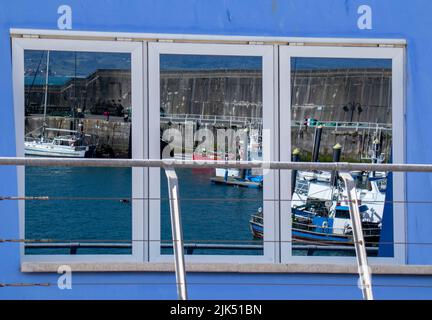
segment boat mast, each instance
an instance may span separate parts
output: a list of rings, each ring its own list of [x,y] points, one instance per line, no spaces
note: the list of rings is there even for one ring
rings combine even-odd
[[[42,137],[42,142],[45,136],[45,128],[47,127],[46,120],[47,103],[48,95],[48,90],[49,72],[49,67],[50,55],[50,51],[47,51],[47,55],[46,72],[45,87],[44,106],[43,126]]]

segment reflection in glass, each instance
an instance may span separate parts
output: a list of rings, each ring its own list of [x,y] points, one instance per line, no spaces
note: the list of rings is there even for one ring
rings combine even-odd
[[[262,58],[241,56],[179,55],[163,54],[160,57],[160,105],[161,156],[201,160],[262,160]],[[215,254],[262,255],[262,234],[256,238],[250,228],[250,217],[262,204],[262,193],[263,177],[260,171],[228,169],[204,169],[176,170],[179,177],[182,215],[187,254]],[[166,179],[161,171],[161,224],[162,254],[172,254],[169,208]]]
[[[118,158],[131,158],[131,119],[132,115],[131,92],[131,56],[127,53],[105,53],[25,50],[24,58],[25,78],[25,135],[24,148],[26,156],[77,158],[91,157]],[[131,226],[131,168],[56,168],[26,167],[25,172],[25,187],[27,196],[47,196],[63,200],[37,201],[26,201],[25,235],[27,239],[51,239],[57,245],[73,241],[80,244],[79,250],[70,247],[38,246],[27,246],[26,254],[130,254]],[[97,198],[94,200],[72,200],[72,198]],[[118,200],[98,200],[112,197]]]
[[[384,163],[391,162],[392,126],[391,81],[392,77],[391,60],[375,59],[296,58],[291,59],[291,138],[293,150],[293,161],[304,161],[323,162],[334,161]],[[352,230],[346,194],[343,183],[336,172],[299,171],[293,172],[292,233],[294,255],[354,255],[352,240]],[[393,256],[393,247],[387,243],[393,241],[393,214],[391,205],[385,205],[385,201],[392,198],[391,175],[385,172],[350,172],[357,182],[358,197],[361,203],[359,207],[361,215],[368,256]]]

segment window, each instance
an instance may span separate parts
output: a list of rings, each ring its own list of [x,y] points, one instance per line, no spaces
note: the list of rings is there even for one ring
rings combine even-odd
[[[143,129],[142,72],[138,71],[142,68],[142,44],[135,43],[39,40],[33,39],[14,39],[14,65],[16,108],[17,156],[25,156],[85,158],[143,158],[144,148],[142,134]],[[51,261],[56,259],[110,261],[126,261],[143,260],[143,242],[134,240],[143,239],[142,228],[136,227],[144,221],[144,205],[143,200],[144,170],[132,168],[27,167],[19,170],[19,187],[21,195],[50,197],[48,201],[28,200],[20,204],[22,222],[21,233],[27,239],[49,239],[51,243],[30,243],[22,247],[23,261]],[[70,242],[81,242],[80,247],[72,248]]]
[[[291,123],[290,129],[281,130],[281,140],[285,137],[290,144],[281,145],[281,160],[326,162],[330,161],[384,163],[404,163],[403,87],[403,48],[382,48],[282,47],[280,56],[281,123]],[[298,171],[291,174],[283,173],[281,180],[281,197],[290,200],[282,203],[281,236],[283,240],[282,259],[286,261],[346,261],[341,257],[355,255],[352,239],[352,231],[344,185],[336,172],[310,172]],[[391,203],[392,199],[404,199],[404,175],[400,173],[374,172],[350,172],[356,181],[365,240],[369,257],[377,257],[377,261],[396,261],[403,262],[404,248],[400,243],[404,243],[404,208],[401,204]],[[309,243],[314,244],[318,250],[310,249]]]
[[[68,40],[14,38],[13,43],[13,62],[17,155],[122,158],[292,161],[404,162],[404,48],[324,46],[293,46],[280,44],[186,43],[148,41]],[[349,214],[344,196],[344,187],[336,172],[294,172],[263,169],[256,170],[212,169],[176,170],[179,180],[186,261],[212,263],[354,263]],[[22,262],[171,262],[173,258],[167,184],[164,170],[156,168],[131,169],[18,167],[19,196],[50,196],[50,201],[28,200],[19,202],[21,238],[30,239],[51,239],[56,245],[27,244],[21,248]],[[405,263],[405,209],[403,201],[392,203],[393,199],[404,200],[404,173],[366,172],[351,172],[359,191],[360,209],[372,263]],[[87,244],[78,248],[71,245],[74,241]]]
[[[270,137],[274,137],[273,70],[273,46],[214,45],[204,44],[159,44],[149,45],[150,150],[150,158],[171,157],[193,159],[268,160],[275,159],[275,148]],[[262,261],[273,262],[275,258],[275,231],[276,208],[273,201],[264,201],[264,199],[275,199],[276,195],[274,171],[263,175],[262,171],[248,172],[231,169],[204,169],[176,170],[179,178],[182,215],[187,257],[190,261]],[[171,240],[171,233],[166,179],[160,169],[150,169],[150,176],[150,239],[150,261],[172,261],[172,249],[167,247]],[[250,221],[263,209],[268,213],[261,223]],[[252,231],[252,225],[262,229]]]

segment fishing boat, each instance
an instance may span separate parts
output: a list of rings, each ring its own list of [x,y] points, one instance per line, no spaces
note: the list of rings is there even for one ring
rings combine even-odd
[[[49,75],[50,51],[47,51],[45,86],[45,88],[43,123],[42,127],[32,131],[25,136],[24,147],[25,155],[33,156],[52,157],[81,158],[93,156],[96,150],[98,137],[92,134],[87,134],[83,132],[83,127],[81,123],[79,125],[80,130],[68,130],[64,129],[48,128],[46,123]],[[34,136],[34,134],[39,131],[41,132]]]
[[[349,211],[349,207],[346,205],[337,204],[332,208],[329,209],[327,204],[322,201],[312,201],[304,205],[292,209],[292,238],[293,242],[305,244],[349,246],[353,246],[353,239],[352,228]],[[362,220],[363,236],[368,247],[374,247],[378,246],[381,230],[381,224],[374,222],[370,222]],[[251,232],[254,238],[263,239],[263,211],[260,207],[257,212],[252,215],[249,223]],[[359,205],[360,214],[364,214],[369,208],[365,205]]]
[[[386,184],[387,178],[385,174],[376,175],[374,178],[371,173],[350,172],[356,182],[357,196],[361,203],[367,205],[369,210],[364,213],[364,219],[373,222],[381,222],[383,215],[386,194]],[[309,179],[310,176],[306,175],[298,174],[295,189],[292,198],[293,204],[296,205],[306,202],[309,198],[334,201],[332,200],[339,196],[343,197],[343,186],[332,186],[326,179]],[[329,172],[326,176],[331,174]],[[325,173],[319,173],[322,175]]]
[[[324,245],[353,245],[352,227],[346,190],[339,184],[333,185],[322,180],[310,180],[299,174],[296,183],[295,193],[293,192],[291,213],[292,219],[292,238],[294,242]],[[380,238],[384,205],[385,194],[383,190],[379,188],[379,181],[386,178],[380,177],[376,179],[370,177],[367,182],[368,188],[358,189],[357,194],[359,201],[359,211],[365,240],[370,247],[377,246]],[[252,215],[249,223],[252,234],[255,238],[262,238],[263,232],[263,211],[260,207],[258,212]],[[352,171],[353,176],[357,178],[366,176]]]

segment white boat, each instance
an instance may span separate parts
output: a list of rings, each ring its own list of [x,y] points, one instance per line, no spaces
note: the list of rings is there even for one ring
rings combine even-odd
[[[240,176],[240,170],[238,169],[230,169],[220,168],[216,168],[216,177],[236,177]]]
[[[302,179],[310,181],[314,181],[325,182],[330,183],[331,178],[331,174],[330,172],[316,171],[298,171],[297,173],[299,178]]]
[[[246,129],[246,138],[247,142],[243,141],[239,141],[239,156],[240,160],[257,161],[262,161],[262,144],[260,141],[260,132],[256,129],[252,130],[251,128]],[[228,169],[222,168],[215,168],[215,177],[240,177],[241,173],[241,170],[232,168]],[[262,169],[252,169],[249,174],[252,176],[262,176]]]
[[[372,222],[382,220],[384,210],[386,193],[386,184],[387,178],[384,172],[383,175],[378,178],[372,179],[371,177],[369,181],[370,189],[357,189],[358,198],[359,198],[362,204],[366,204],[369,208],[369,212],[370,216],[366,217],[365,216],[365,220]]]
[[[25,154],[31,156],[58,157],[85,158],[87,154],[88,155],[90,151],[94,151],[95,146],[89,145],[84,144],[86,134],[80,137],[76,131],[69,131],[74,132],[78,135],[66,135],[54,137],[53,139],[35,138],[27,138],[24,144],[25,148]]]
[[[340,190],[332,186],[327,181],[314,180],[310,180],[303,176],[298,176],[296,184],[296,189],[292,197],[294,207],[305,204],[308,199],[316,199],[333,202],[336,198],[340,196],[343,200],[346,196],[344,190]],[[362,216],[363,221],[372,222],[381,222],[383,216],[386,192],[382,187],[382,183],[386,181],[386,175],[375,178],[369,177],[368,182],[368,188],[357,187],[357,196],[361,203],[367,205],[369,209]]]

